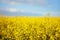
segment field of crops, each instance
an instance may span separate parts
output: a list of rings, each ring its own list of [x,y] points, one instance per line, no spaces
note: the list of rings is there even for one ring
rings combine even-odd
[[[60,17],[0,17],[0,40],[60,40]]]

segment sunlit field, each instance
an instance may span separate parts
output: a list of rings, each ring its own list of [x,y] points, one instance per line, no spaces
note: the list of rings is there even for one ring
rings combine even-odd
[[[60,40],[60,17],[0,17],[0,40]]]

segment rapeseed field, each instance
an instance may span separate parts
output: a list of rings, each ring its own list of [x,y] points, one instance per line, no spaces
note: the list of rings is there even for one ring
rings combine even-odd
[[[0,17],[0,40],[60,40],[60,17]]]

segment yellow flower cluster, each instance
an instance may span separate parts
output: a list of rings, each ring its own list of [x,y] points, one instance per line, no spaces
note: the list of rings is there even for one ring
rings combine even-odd
[[[0,17],[0,40],[60,40],[60,18],[58,17]]]

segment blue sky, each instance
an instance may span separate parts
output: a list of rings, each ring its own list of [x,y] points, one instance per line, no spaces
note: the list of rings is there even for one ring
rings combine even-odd
[[[59,3],[60,5],[60,0],[0,0],[0,13],[4,14],[2,15],[13,16],[22,16],[20,15],[25,16],[45,16],[49,11],[50,13],[50,15],[53,16],[60,16],[60,7]]]

